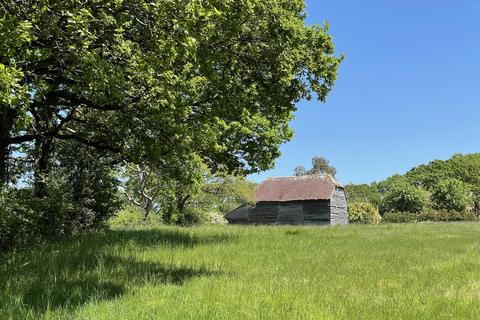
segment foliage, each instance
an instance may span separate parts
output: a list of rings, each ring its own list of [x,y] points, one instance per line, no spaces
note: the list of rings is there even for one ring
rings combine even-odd
[[[23,189],[17,190],[8,188],[1,193],[0,198],[0,204],[2,209],[0,213],[0,248],[5,249],[10,249],[23,246],[35,242],[40,242],[44,240],[72,234],[76,231],[76,225],[71,219],[74,212],[72,209],[72,204],[67,193],[62,192],[52,184],[49,189],[47,197],[40,199],[33,196],[31,189]]]
[[[133,205],[127,205],[121,210],[112,218],[108,222],[109,226],[115,229],[124,228],[128,228],[142,226],[161,226],[162,222],[161,216],[157,214],[151,215],[146,219],[141,209]]]
[[[107,167],[126,164],[149,165],[161,178],[162,194],[153,206],[162,211],[164,220],[170,223],[187,223],[195,218],[195,207],[187,208],[188,202],[201,192],[204,180],[197,164],[206,165],[208,173],[226,172],[243,175],[269,169],[279,154],[279,146],[293,136],[289,124],[298,101],[315,97],[323,102],[334,84],[342,58],[335,55],[327,24],[306,26],[304,0],[274,1],[252,0],[240,2],[233,0],[184,1],[180,0],[125,1],[111,0],[62,1],[58,0],[24,1],[7,1],[0,3],[0,189],[19,176],[33,178],[26,187],[32,188],[43,218],[54,223],[47,228],[62,228],[64,222],[74,229],[88,229],[100,224],[113,214],[118,204],[114,191],[116,183]],[[51,189],[62,185],[67,191],[57,203],[66,207],[46,209]],[[75,159],[75,150],[79,151],[79,160]],[[65,215],[73,219],[62,222]]]
[[[92,149],[79,144],[67,142],[59,145],[59,155],[48,177],[44,197],[37,197],[33,188],[16,189],[6,187],[0,197],[1,219],[0,226],[0,247],[11,248],[22,246],[32,242],[78,234],[89,230],[103,228],[106,222],[120,207],[117,188],[118,182],[112,172],[112,168],[105,157],[96,158]]]
[[[366,184],[361,184],[357,185],[353,184],[346,184],[345,187],[345,191],[349,202],[364,202],[369,203],[375,206],[379,206],[381,199],[381,194],[378,190],[377,186],[374,184],[370,185]]]
[[[413,184],[422,186],[433,193],[440,188],[446,189],[446,186],[439,187],[444,181],[453,179],[462,182],[463,186],[452,187],[460,191],[451,191],[460,193],[465,192],[467,187],[472,194],[473,206],[476,211],[480,214],[480,153],[464,155],[458,153],[447,160],[435,160],[426,165],[422,165],[414,168],[405,174],[406,178]],[[446,204],[437,203],[440,208]],[[456,196],[452,195],[452,197],[463,197],[458,194]],[[438,201],[443,202],[442,197]]]
[[[390,186],[383,196],[380,206],[380,211],[383,213],[390,211],[415,212],[419,212],[427,209],[430,205],[430,196],[428,192],[422,189],[410,185],[406,183],[395,183]]]
[[[94,229],[103,227],[108,219],[114,215],[121,207],[121,200],[119,199],[118,190],[119,182],[116,176],[116,172],[115,168],[112,164],[113,159],[107,155],[101,153],[90,147],[74,142],[61,142],[59,146],[56,164],[51,177],[61,181],[63,191],[59,191],[70,195],[73,208],[70,217],[70,223],[75,224],[75,229],[82,230]]]
[[[2,319],[90,319],[101,320],[152,319],[160,317],[165,320],[176,319],[265,319],[286,320],[315,319],[476,319],[480,311],[478,296],[480,223],[446,223],[441,224],[403,224],[351,225],[340,228],[323,228],[304,226],[253,227],[245,226],[205,226],[190,228],[166,227],[110,230],[55,243],[49,243],[13,253],[0,259],[0,308]]]
[[[208,177],[201,193],[195,198],[195,205],[208,212],[213,212],[215,211],[223,215],[243,204],[253,205],[255,202],[255,193],[257,188],[256,184],[249,181],[244,177],[225,174],[219,173],[221,174],[212,175]]]
[[[212,174],[199,158],[189,159],[184,157],[182,164],[176,164],[172,167],[176,170],[164,170],[147,165],[139,166],[133,165],[127,167],[124,186],[127,199],[132,203],[142,208],[147,219],[150,209],[162,216],[165,223],[188,225],[210,220],[209,215],[215,212],[221,214],[228,212],[239,205],[246,203],[253,203],[256,185],[248,181],[243,177],[235,176],[224,173]]]
[[[422,203],[408,207],[409,211],[423,210],[428,206],[426,202],[426,192],[431,193],[431,201],[430,206],[439,210],[462,211],[471,209],[480,216],[480,153],[463,155],[458,154],[447,160],[435,160],[426,165],[421,165],[413,168],[404,175],[396,174],[382,181],[373,183],[369,185],[358,185],[350,184],[346,186],[346,191],[349,201],[369,202],[374,205],[379,206],[382,214],[388,210],[399,211],[407,211],[406,202],[410,202],[406,193],[420,193],[415,201]]]
[[[471,190],[466,183],[456,179],[447,178],[447,179],[439,181],[433,188],[432,199],[438,209],[448,210],[453,211],[466,211],[470,207],[472,203]]]
[[[375,224],[379,223],[382,218],[379,213],[377,208],[370,203],[360,202],[348,203],[348,210],[349,222],[352,223]]]
[[[34,240],[37,233],[38,232],[37,227],[39,217],[33,209],[26,205],[31,195],[26,192],[24,192],[9,190],[2,190],[0,194],[0,251],[14,247],[18,247],[23,246]]]
[[[419,212],[393,212],[395,211],[386,212],[383,216],[382,222],[399,223],[426,222],[426,221],[435,222],[467,221],[476,221],[479,219],[471,212],[461,211],[434,210],[427,210]]]
[[[280,144],[291,138],[292,133],[288,126],[298,100],[315,96],[323,102],[335,81],[341,58],[334,55],[334,48],[327,26],[306,26],[304,0],[266,1],[255,0],[239,3],[233,0],[183,1],[177,0],[167,1],[69,1],[47,0],[43,1],[7,1],[0,7],[1,79],[11,88],[16,88],[20,78],[30,94],[18,94],[14,99],[9,96],[0,110],[14,110],[12,123],[2,137],[10,145],[22,144],[37,148],[36,157],[49,157],[51,148],[43,148],[62,140],[71,140],[117,154],[126,160],[136,162],[144,160],[167,166],[171,158],[187,153],[194,153],[215,172],[220,165],[232,172],[250,173],[270,168],[278,154]]]
[[[311,169],[307,170],[302,166],[297,166],[294,170],[294,175],[296,176],[311,175],[320,175],[325,174],[330,175],[334,177],[336,173],[336,168],[331,165],[330,164],[329,160],[323,157],[319,156],[314,156],[312,159],[312,165]]]

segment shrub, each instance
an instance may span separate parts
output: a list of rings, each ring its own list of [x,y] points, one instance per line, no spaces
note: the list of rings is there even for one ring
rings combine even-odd
[[[228,224],[228,221],[225,219],[223,214],[218,212],[209,212],[207,215],[209,224],[220,225],[224,225]]]
[[[392,186],[385,194],[381,202],[381,212],[383,213],[391,211],[400,212],[419,212],[428,209],[430,202],[430,198],[429,193],[425,190],[418,188],[406,183],[400,183]]]
[[[434,187],[432,194],[432,200],[434,203],[436,208],[445,210],[458,211],[466,211],[472,203],[472,200],[470,188],[463,182],[456,179],[447,179],[439,181]]]
[[[465,221],[476,221],[479,219],[471,212],[466,212],[439,210],[428,210],[420,212],[415,213],[409,212],[388,212],[384,214],[382,222],[399,223],[422,222],[430,221],[433,222]]]
[[[182,225],[186,226],[190,225],[201,224],[209,221],[208,215],[204,210],[200,208],[186,207],[183,213],[177,213],[176,218],[176,223]]]
[[[103,194],[95,194],[92,198],[80,200],[74,198],[68,183],[64,183],[63,179],[53,180],[49,181],[46,192],[46,196],[42,198],[35,197],[32,189],[16,189],[10,188],[0,191],[0,249],[9,249],[24,246],[34,241],[39,241],[77,234],[83,232],[104,227],[106,218],[110,216],[115,207],[102,210],[103,204],[99,203],[102,199],[107,203],[111,196]]]
[[[380,222],[381,218],[377,208],[370,203],[360,202],[355,202],[357,203],[352,203],[348,205],[348,209],[349,221],[352,223],[375,224]]]
[[[0,249],[4,250],[25,245],[33,240],[37,232],[38,218],[33,210],[27,205],[27,200],[30,196],[24,192],[15,192],[12,190],[0,191]]]
[[[148,218],[145,221],[143,210],[133,205],[127,205],[113,217],[108,221],[109,226],[114,228],[123,227],[148,226],[161,225],[162,221],[161,216],[157,214],[150,214]]]

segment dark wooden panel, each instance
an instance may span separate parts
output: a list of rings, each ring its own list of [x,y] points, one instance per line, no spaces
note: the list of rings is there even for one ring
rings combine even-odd
[[[249,223],[258,224],[274,224],[278,223],[278,207],[277,203],[270,202],[272,203],[261,203],[257,204],[255,208],[250,211],[248,219]]]
[[[248,221],[249,207],[244,205],[232,211],[225,215],[225,217],[228,221],[229,223],[234,224],[246,224]]]
[[[278,220],[279,224],[303,224],[303,217],[304,216],[303,207],[300,203],[281,203],[278,207]]]
[[[329,201],[308,201],[303,203],[304,213],[305,211],[304,218],[304,223],[313,224],[322,224],[329,223],[330,219],[330,210]]]

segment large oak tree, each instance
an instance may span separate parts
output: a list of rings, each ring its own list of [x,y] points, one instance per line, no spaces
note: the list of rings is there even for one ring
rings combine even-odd
[[[12,155],[24,155],[33,165],[37,194],[41,196],[56,144],[63,140],[72,140],[117,155],[119,160],[138,162],[146,160],[159,166],[166,166],[187,154],[199,156],[214,171],[219,168],[245,173],[268,169],[279,154],[279,145],[290,138],[292,133],[288,126],[298,100],[314,96],[323,101],[334,83],[341,58],[334,54],[334,47],[327,26],[306,26],[304,0],[7,0],[0,3],[0,173],[3,184],[7,179],[7,167],[12,165]],[[13,152],[21,147],[22,153]]]

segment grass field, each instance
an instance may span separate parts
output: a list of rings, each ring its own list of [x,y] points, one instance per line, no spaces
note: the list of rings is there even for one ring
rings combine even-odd
[[[117,230],[73,240],[39,246],[34,249],[2,257],[0,268],[0,317],[6,319],[291,319],[480,319],[480,223],[453,223],[449,224],[427,224],[327,227],[203,227],[184,229],[170,227],[144,230]]]

